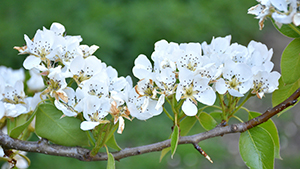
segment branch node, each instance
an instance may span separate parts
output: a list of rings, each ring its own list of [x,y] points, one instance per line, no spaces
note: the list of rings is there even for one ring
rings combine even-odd
[[[298,100],[296,99],[294,100],[292,100],[291,105],[295,105],[293,104],[297,103]]]
[[[231,129],[233,132],[237,132],[238,130],[238,129],[237,125],[233,124],[232,126],[231,124]]]

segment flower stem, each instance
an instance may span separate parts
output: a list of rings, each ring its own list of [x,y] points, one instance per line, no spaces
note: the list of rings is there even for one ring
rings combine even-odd
[[[168,117],[173,121],[174,121],[174,119],[165,108],[163,105],[163,110]]]
[[[98,134],[98,135],[95,146],[91,151],[90,154],[91,156],[95,156],[98,152],[102,146],[104,144],[102,143],[106,140],[102,139],[102,134],[105,127],[107,127],[107,124],[104,124],[104,125],[100,127]],[[105,135],[107,134],[106,132]],[[103,142],[101,142],[102,140]]]
[[[87,133],[88,138],[93,147],[95,146],[95,143],[92,138],[89,131],[86,131]]]
[[[222,107],[222,112],[223,120],[227,119],[226,118],[226,113],[225,115],[226,110],[224,109],[226,109],[224,103],[224,95],[222,95],[218,93],[217,94],[220,100],[220,103]]]
[[[238,117],[234,115],[232,117],[236,118],[236,119],[242,123],[245,121],[242,120]]]
[[[229,115],[231,116],[237,112],[248,100],[248,99],[254,95],[254,93],[253,95],[250,91],[248,94],[241,104]]]
[[[294,30],[298,35],[300,35],[300,31],[296,26],[292,24],[288,24],[290,28]]]

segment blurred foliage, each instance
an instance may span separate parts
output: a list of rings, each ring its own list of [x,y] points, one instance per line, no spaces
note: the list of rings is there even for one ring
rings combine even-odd
[[[22,66],[22,62],[25,56],[17,56],[18,51],[11,49],[15,46],[21,46],[25,44],[23,36],[25,33],[32,39],[36,30],[40,29],[44,26],[49,29],[52,22],[58,22],[64,25],[69,35],[81,35],[83,39],[82,43],[90,45],[95,44],[101,47],[99,48],[95,55],[108,64],[118,69],[120,75],[126,75],[131,74],[134,59],[141,53],[150,56],[153,51],[154,43],[160,39],[164,39],[180,43],[193,41],[200,42],[206,41],[210,42],[213,36],[224,36],[231,34],[233,38],[233,42],[238,42],[245,45],[252,39],[258,38],[259,34],[257,21],[251,15],[247,15],[247,9],[256,3],[253,1],[247,1],[233,0],[229,1],[219,0],[203,1],[181,0],[167,0],[163,1],[155,0],[132,1],[110,0],[91,0],[87,1],[77,0],[67,0],[63,1],[57,0],[48,1],[30,0],[25,2],[18,0],[12,1],[2,1],[0,7],[0,38],[0,43],[1,65],[6,65],[14,68],[18,68]]]
[[[153,51],[154,43],[159,40],[164,39],[178,43],[211,41],[212,37],[232,35],[232,41],[247,45],[251,39],[259,39],[261,33],[258,29],[258,21],[251,16],[247,14],[247,9],[256,4],[256,1],[224,0],[197,1],[193,0],[145,0],[141,1],[135,0],[61,0],[42,1],[38,0],[31,0],[25,1],[17,0],[11,1],[5,0],[0,2],[0,64],[15,68],[20,68],[26,56],[19,56],[17,51],[13,50],[13,46],[21,46],[25,44],[24,33],[33,38],[35,31],[43,26],[49,29],[52,22],[59,22],[65,26],[68,35],[81,35],[83,39],[82,44],[95,45],[101,46],[95,55],[107,64],[116,68],[121,76],[130,75],[136,57],[142,53],[149,57]],[[126,158],[116,163],[117,168],[200,168],[247,168],[243,164],[238,166],[228,154],[225,143],[221,142],[221,138],[214,138],[199,144],[213,159],[216,164],[211,164],[195,150],[192,145],[180,145],[172,161],[168,155],[159,163],[159,152],[151,153],[139,156]],[[161,115],[145,122],[136,120],[132,122],[126,121],[126,126],[123,134],[116,136],[121,147],[132,147],[163,140],[168,138],[171,131],[172,122],[166,121],[166,115]],[[32,168],[104,168],[107,162],[82,162],[71,158],[49,156],[38,154],[29,154],[32,161]],[[203,131],[198,123],[191,133],[197,133]]]

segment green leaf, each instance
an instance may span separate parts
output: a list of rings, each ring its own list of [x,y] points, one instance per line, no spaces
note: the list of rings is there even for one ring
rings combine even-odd
[[[18,138],[18,137],[30,124],[34,118],[36,113],[36,109],[31,115],[31,116],[27,121],[20,125],[12,129],[9,135],[10,135],[10,137],[14,138]]]
[[[184,118],[180,123],[180,135],[182,136],[186,136],[189,132],[191,129],[195,124],[197,120],[198,119],[194,116],[188,116]]]
[[[115,169],[115,161],[113,155],[110,153],[108,153],[107,169]]]
[[[274,153],[275,151],[275,158],[281,159],[280,152],[280,147],[278,131],[276,126],[272,120],[270,118],[269,120],[259,125],[259,127],[260,127],[266,130],[270,135],[274,143],[275,148]],[[249,112],[249,120],[261,115],[261,113],[255,112]]]
[[[269,133],[264,129],[258,126],[258,127],[253,128],[241,133],[239,141],[239,148],[241,156],[245,163],[249,168],[258,169],[269,169],[274,168],[274,144],[272,139]]]
[[[161,162],[163,158],[171,149],[171,147],[166,147],[168,148],[164,148],[161,152],[160,158],[160,162]]]
[[[115,139],[115,136],[113,135],[107,140],[106,144],[107,146],[114,149],[118,151],[121,150],[121,149],[117,143]]]
[[[13,118],[7,118],[7,132],[9,136],[11,132],[14,128],[15,128],[21,125],[27,121],[27,119],[28,115],[26,114],[21,114],[20,116]]]
[[[209,114],[206,114],[208,113],[202,111],[199,116],[200,123],[205,130],[207,130],[207,131],[212,129],[216,127],[217,125],[217,123],[215,119]]]
[[[178,145],[179,135],[179,127],[176,125],[175,124],[173,131],[171,135],[171,157],[172,159],[176,151]]]
[[[300,79],[294,83],[292,84],[284,85],[284,84],[281,77],[279,80],[279,89],[275,90],[272,95],[272,102],[274,108],[276,106],[285,100],[295,92],[300,86]],[[289,109],[294,106],[291,106],[289,107],[278,114],[278,115],[282,115],[281,114]]]
[[[222,112],[213,112],[208,115],[210,115],[214,118],[217,123],[218,124],[222,122]]]
[[[275,23],[273,19],[272,20],[273,24],[278,31],[284,35],[291,38],[296,38],[300,37],[300,33],[299,35],[300,30],[300,26],[296,27],[295,25],[291,24],[282,24],[281,28],[278,27]]]
[[[300,47],[299,49],[300,43],[300,38],[297,38],[290,42],[290,43],[285,49],[282,54],[281,63],[281,70],[283,82],[286,84],[291,84],[296,82],[300,77]]]
[[[68,146],[87,146],[89,145],[88,141],[88,137],[86,133],[80,129],[80,125],[81,121],[79,119],[72,117],[65,117],[61,118],[63,114],[62,112],[57,109],[54,105],[49,103],[45,103],[38,106],[36,114],[36,134],[41,137],[45,138],[54,143],[57,144]]]

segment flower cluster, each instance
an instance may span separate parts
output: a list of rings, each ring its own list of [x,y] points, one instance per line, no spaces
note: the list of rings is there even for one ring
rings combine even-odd
[[[34,110],[39,101],[41,100],[38,94],[33,97],[26,97],[24,90],[24,85],[23,83],[25,78],[25,74],[23,69],[15,70],[0,65],[0,120],[4,117],[16,117],[22,114],[25,114],[29,112]]]
[[[273,65],[271,59],[273,52],[271,48],[269,51],[265,45],[254,41],[250,42],[247,47],[236,43],[231,44],[231,36],[213,38],[210,44],[206,42],[201,43],[185,43],[179,44],[172,42],[168,43],[165,39],[155,43],[155,49],[151,56],[154,66],[150,62],[145,55],[140,55],[136,58],[132,73],[140,80],[136,86],[130,91],[129,98],[128,107],[131,111],[131,115],[139,119],[144,120],[161,113],[165,98],[174,94],[177,101],[183,100],[182,109],[185,114],[189,116],[193,116],[197,114],[197,101],[206,105],[213,105],[216,99],[216,91],[220,94],[228,93],[232,96],[237,97],[241,97],[250,90],[260,98],[266,93],[270,93],[277,89],[280,74],[277,72],[271,72]]]
[[[282,24],[288,24],[292,23],[297,26],[299,26],[300,24],[300,7],[299,9],[300,1],[298,0],[257,0],[260,4],[257,5],[252,7],[248,10],[248,14],[251,14],[256,15],[256,18],[259,19],[259,23],[260,29],[262,29],[264,25],[264,20],[269,16],[273,18],[275,22],[280,28]]]
[[[49,29],[38,30],[31,41],[25,34],[26,47],[14,47],[22,54],[29,54],[22,65],[30,71],[31,78],[28,82],[31,86],[31,90],[43,90],[40,95],[54,98],[54,105],[63,112],[64,116],[76,116],[82,112],[85,120],[81,124],[81,130],[91,130],[100,124],[115,123],[119,122],[118,133],[122,133],[125,124],[124,118],[131,120],[130,115],[141,120],[146,120],[161,113],[166,99],[182,103],[181,109],[188,116],[194,116],[198,113],[197,102],[207,105],[214,105],[216,98],[216,92],[222,95],[227,93],[234,97],[241,97],[250,90],[260,98],[266,93],[271,93],[278,87],[279,72],[271,72],[273,65],[271,58],[273,53],[272,49],[268,50],[266,46],[258,42],[251,41],[247,47],[236,43],[231,44],[231,36],[213,38],[210,44],[204,43],[185,43],[179,44],[162,40],[155,43],[155,49],[151,56],[154,66],[143,53],[134,60],[133,75],[140,80],[133,88],[131,77],[119,77],[116,70],[102,62],[93,53],[99,48],[95,46],[80,45],[82,38],[78,36],[68,36],[64,34],[65,30],[64,26],[58,23],[53,23]],[[5,101],[14,101],[15,105],[23,102],[24,92],[20,89],[24,88],[21,83],[17,83],[5,91],[14,90],[3,96]],[[0,90],[4,91],[2,86]],[[17,112],[26,112],[22,110]]]
[[[81,124],[81,130],[89,130],[100,124],[111,122],[105,118],[110,113],[115,124],[119,121],[119,128],[118,133],[122,133],[124,126],[124,117],[131,120],[126,104],[128,92],[132,86],[131,78],[118,77],[117,71],[113,68],[108,66],[92,54],[100,47],[94,45],[90,47],[86,45],[80,45],[82,38],[79,36],[69,36],[64,34],[65,30],[64,26],[58,23],[53,23],[49,30],[45,28],[37,31],[32,40],[25,34],[26,46],[20,47],[14,47],[22,54],[30,54],[23,63],[25,69],[30,70],[31,78],[28,82],[33,90],[44,89],[41,95],[45,95],[51,98],[55,98],[54,103],[57,108],[63,112],[64,116],[76,116],[82,112],[85,119]],[[72,82],[77,82],[73,86]],[[46,90],[44,88],[46,82]]]

